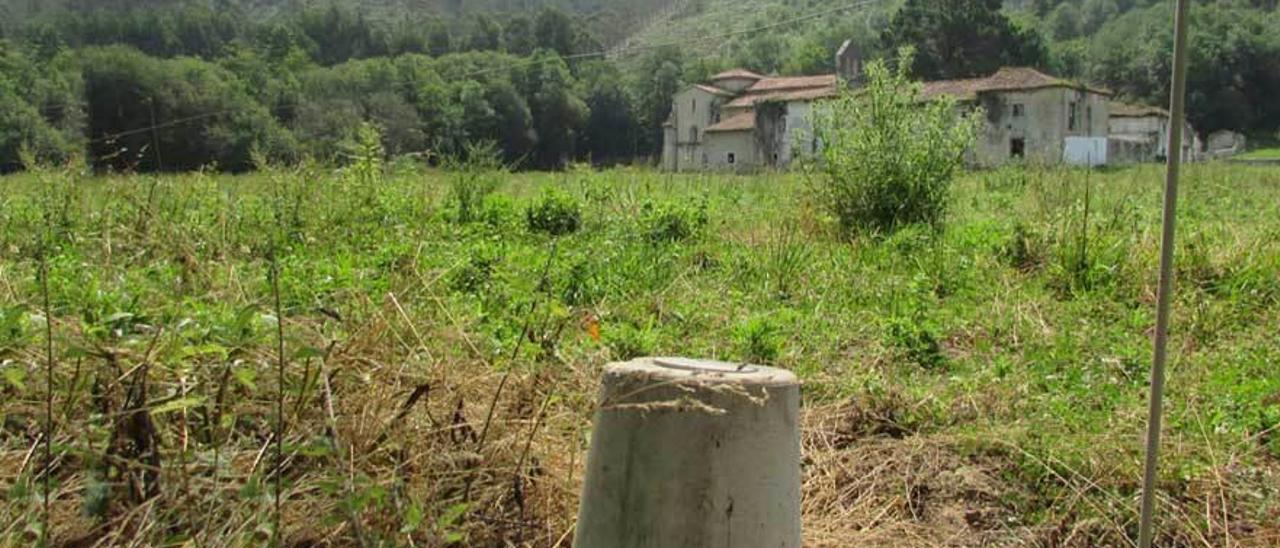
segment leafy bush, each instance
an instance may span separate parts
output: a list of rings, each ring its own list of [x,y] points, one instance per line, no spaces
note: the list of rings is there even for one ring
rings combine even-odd
[[[18,349],[29,338],[28,327],[29,322],[25,311],[16,307],[0,307],[0,353]]]
[[[589,305],[598,302],[604,294],[605,288],[597,268],[588,258],[584,257],[572,263],[565,275],[565,284],[561,294],[561,299],[564,303],[572,306]]]
[[[488,287],[491,282],[494,272],[500,260],[491,249],[482,246],[472,250],[467,262],[452,272],[449,277],[449,285],[453,290],[461,293],[478,294]]]
[[[1009,265],[1020,270],[1027,271],[1034,269],[1044,260],[1041,240],[1041,236],[1037,233],[1026,223],[1018,221],[1013,225],[1012,234],[999,250],[999,255]]]
[[[931,370],[941,369],[946,361],[933,325],[921,314],[915,314],[910,317],[895,317],[888,322],[886,333],[890,346],[898,350],[907,361],[924,369]]]
[[[834,214],[844,232],[890,232],[903,225],[920,223],[937,226],[942,223],[948,201],[951,182],[974,138],[981,117],[979,112],[961,114],[952,98],[922,100],[920,85],[907,78],[913,52],[904,47],[897,71],[892,73],[882,60],[868,63],[866,88],[846,93],[815,111],[814,136],[822,145],[816,159],[807,168],[814,201]]]
[[[255,150],[273,159],[287,162],[296,159],[298,146],[294,136],[279,123],[269,108],[257,102],[233,72],[213,63],[194,58],[155,59],[129,47],[111,46],[81,49],[75,57],[83,73],[88,120],[94,136],[121,134],[115,139],[98,139],[91,142],[89,151],[97,167],[128,171],[192,170],[210,165],[236,172],[253,168],[251,152]],[[153,132],[136,130],[164,120],[183,122],[180,128],[162,126]]]
[[[934,284],[926,274],[921,273],[908,283],[904,292],[897,295],[891,302],[891,310],[884,321],[884,342],[887,348],[891,349],[897,359],[925,370],[944,370],[947,364],[947,359],[942,350],[941,342],[943,338],[942,329],[935,317],[937,305]]]
[[[385,151],[382,145],[382,131],[374,124],[366,122],[360,125],[353,140],[347,144],[348,152],[348,164],[345,171],[351,181],[363,185],[375,184],[381,181],[383,175]]]
[[[705,199],[695,204],[685,204],[674,202],[657,203],[645,202],[642,216],[645,238],[655,243],[684,241],[698,235],[708,222],[707,205]]]
[[[581,206],[575,198],[564,192],[553,188],[547,188],[542,194],[539,199],[526,210],[526,223],[529,230],[548,234],[554,236],[569,234],[577,231],[581,224]]]
[[[453,218],[458,222],[464,224],[479,220],[482,205],[486,197],[498,188],[504,168],[499,157],[499,152],[492,142],[468,145],[464,154],[443,158],[443,166],[452,174],[449,199],[455,209]]]
[[[503,194],[489,194],[483,198],[477,220],[495,229],[504,229],[515,226],[517,221],[518,209],[513,199]]]
[[[656,345],[657,335],[649,328],[638,328],[629,324],[620,324],[604,331],[603,336],[605,345],[609,348],[614,359],[621,360],[628,360],[652,354]]]

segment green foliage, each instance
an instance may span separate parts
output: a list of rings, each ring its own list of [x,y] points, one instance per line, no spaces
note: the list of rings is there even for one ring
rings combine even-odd
[[[254,101],[230,72],[214,64],[191,58],[159,60],[125,47],[113,46],[84,50],[76,57],[84,75],[89,123],[94,132],[90,152],[97,168],[121,170],[190,170],[210,165],[241,172],[252,167],[251,151],[256,148],[270,158],[286,161],[295,158],[298,146],[294,139],[263,106]],[[185,126],[171,128],[158,126],[164,120],[186,120]],[[149,128],[153,122],[158,125],[154,131],[138,131],[138,127]]]
[[[552,236],[559,236],[573,233],[579,229],[582,221],[582,209],[577,199],[564,191],[550,187],[545,189],[540,198],[528,207],[525,217],[527,226],[530,231],[545,233]]]
[[[908,0],[894,16],[891,25],[885,30],[882,38],[886,49],[891,51],[906,46],[914,47],[919,56],[913,68],[913,74],[927,80],[986,76],[1007,65],[1045,65],[1048,55],[1035,28],[1019,28],[1001,12],[1002,0],[959,0],[943,2],[924,0]]]
[[[783,342],[778,325],[770,318],[766,316],[757,316],[749,319],[736,328],[733,334],[741,359],[746,362],[760,364],[772,364],[776,363],[782,351]]]
[[[1197,131],[1204,135],[1219,129],[1271,131],[1280,126],[1280,105],[1273,99],[1280,91],[1280,44],[1265,12],[1236,3],[1192,4],[1189,15],[1193,31],[1189,34],[1188,97],[1188,117]],[[1172,62],[1171,4],[1162,3],[1143,9],[1135,9],[1106,22],[1090,41],[1086,68],[1088,76],[1106,83],[1122,94],[1156,105],[1167,104],[1169,95],[1169,68]],[[1277,20],[1276,12],[1271,12],[1270,21]]]
[[[495,410],[490,442],[518,448],[485,454],[490,468],[517,471],[520,459],[543,479],[560,480],[574,473],[560,456],[583,447],[600,367],[609,360],[667,353],[770,363],[793,370],[806,384],[802,425],[830,436],[810,452],[815,472],[831,472],[850,451],[928,451],[928,463],[977,467],[984,486],[1006,494],[981,503],[1018,520],[1000,534],[1036,536],[1067,525],[1099,547],[1125,544],[1128,530],[1098,524],[1132,517],[1111,502],[1131,497],[1138,470],[1131,435],[1114,420],[1144,413],[1159,235],[1160,165],[1095,171],[1018,167],[957,175],[945,231],[914,225],[881,239],[842,240],[796,205],[804,191],[800,175],[661,175],[634,169],[576,171],[569,175],[494,171],[500,160],[477,155],[442,160],[448,170],[399,161],[385,166],[373,197],[350,191],[344,173],[310,165],[231,177],[213,175],[77,177],[77,169],[6,175],[0,199],[0,412],[10,426],[0,450],[19,459],[41,440],[38,407],[44,393],[43,333],[33,240],[44,233],[58,245],[50,267],[58,440],[53,449],[62,503],[92,514],[67,517],[139,545],[162,545],[181,535],[201,543],[263,544],[273,491],[268,473],[229,474],[261,453],[260,473],[270,469],[275,396],[286,395],[289,503],[327,511],[286,516],[291,531],[324,531],[333,544],[514,544],[555,540],[572,526],[572,493],[528,489],[524,520],[548,520],[550,536],[473,519],[456,505],[470,480],[475,494],[512,492],[511,474],[455,474],[452,465],[474,461],[475,440],[499,377],[511,375]],[[1271,533],[1279,412],[1273,313],[1280,304],[1280,173],[1268,166],[1189,164],[1184,171],[1176,299],[1179,394],[1167,407],[1169,490],[1190,493],[1211,485],[1222,497],[1171,497],[1171,515],[1203,516],[1226,508],[1242,544]],[[524,213],[550,187],[579,196],[583,228],[553,243],[524,231]],[[117,487],[151,469],[246,496],[233,505],[205,489],[185,505],[131,500]],[[107,443],[120,428],[102,409],[122,411],[145,377],[149,424],[164,442],[156,445],[158,464]],[[502,185],[482,199],[470,225],[454,223],[450,185],[470,157]],[[646,235],[654,210],[670,207],[706,221],[685,243],[654,245]],[[14,480],[0,518],[23,527],[38,521],[39,481]],[[364,452],[330,424],[354,410],[372,418]],[[1199,517],[1166,521],[1171,545],[1195,544],[1208,527]],[[282,314],[274,310],[265,249],[278,241]],[[896,481],[918,469],[917,457],[869,475],[868,481]],[[284,386],[273,375],[276,327],[286,330]],[[120,529],[109,519],[140,508],[138,528]],[[493,510],[498,520],[521,520],[518,505]],[[939,503],[972,498],[938,489]],[[816,520],[844,520],[847,512],[818,513]],[[963,519],[947,533],[973,534]]]
[[[1024,271],[1036,268],[1044,261],[1044,251],[1041,247],[1041,236],[1023,222],[1015,222],[1012,232],[1007,240],[1000,250],[1001,257],[1008,265]]]
[[[696,203],[658,202],[646,202],[642,207],[643,236],[649,241],[655,243],[679,242],[697,237],[709,222],[706,199]]]
[[[385,152],[382,146],[381,133],[377,127],[369,123],[364,123],[359,128],[354,142],[349,145],[349,164],[346,171],[350,179],[362,185],[369,185],[378,183],[382,176]]]
[[[445,158],[445,164],[451,175],[449,199],[454,209],[454,221],[465,224],[478,220],[482,212],[482,205],[486,197],[497,189],[501,182],[503,167],[491,142],[469,146],[465,155]]]
[[[823,144],[816,161],[807,168],[813,200],[836,218],[843,232],[890,232],[901,226],[918,223],[940,226],[944,220],[952,179],[963,164],[963,156],[973,142],[981,116],[980,112],[961,113],[952,99],[921,100],[919,85],[908,80],[911,50],[903,50],[897,71],[891,72],[881,60],[866,66],[867,85],[856,93],[846,93],[815,112],[814,131],[816,139]]]
[[[530,67],[526,79],[530,110],[537,139],[534,151],[535,164],[540,168],[563,168],[574,155],[577,136],[587,121],[589,113],[586,104],[573,93],[573,79],[566,63],[553,52],[539,51],[532,57],[536,64]]]
[[[926,370],[939,370],[945,365],[945,358],[942,354],[937,336],[928,321],[926,316],[919,315],[908,317],[893,317],[886,326],[886,334],[888,345],[900,352],[908,362]]]
[[[465,263],[450,274],[450,287],[457,292],[473,294],[480,294],[488,287],[492,279],[496,267],[500,261],[491,248],[482,246],[472,250],[470,257]]]
[[[1074,3],[1064,2],[1050,13],[1046,22],[1048,26],[1051,38],[1058,40],[1068,40],[1079,36],[1083,30],[1083,24],[1079,9]]]
[[[17,307],[9,307],[0,309],[0,356],[24,346],[31,334],[27,312]],[[16,375],[19,370],[15,368],[13,374]],[[5,376],[9,375],[7,368]]]
[[[946,295],[939,295],[937,280],[925,269],[921,269],[903,288],[898,290],[890,306],[890,312],[883,321],[883,342],[892,352],[895,357],[912,366],[929,371],[942,370],[947,364],[947,360],[942,351],[941,340],[943,335],[932,310],[937,306],[935,299]],[[938,244],[934,242],[922,247],[921,252],[938,252]],[[897,236],[916,240],[909,231],[904,231]],[[893,241],[884,244],[892,247]],[[952,269],[957,265],[949,265]]]
[[[640,328],[627,323],[605,326],[602,335],[603,341],[614,359],[622,361],[653,355],[655,348],[658,334],[648,327]]]
[[[83,144],[83,111],[77,97],[81,90],[81,79],[70,66],[65,56],[32,58],[0,39],[0,175],[23,168],[22,152],[26,151],[34,161],[44,164],[61,164],[78,155],[78,148]]]
[[[560,297],[563,302],[571,306],[582,306],[595,304],[603,297],[606,291],[602,277],[601,268],[597,262],[588,257],[582,257],[572,263],[564,278],[564,286]]]

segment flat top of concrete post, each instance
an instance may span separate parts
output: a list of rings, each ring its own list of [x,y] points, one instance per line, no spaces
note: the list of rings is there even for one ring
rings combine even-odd
[[[798,380],[794,374],[787,370],[751,364],[676,357],[646,357],[624,362],[610,364],[607,369],[609,374],[620,375],[642,375],[679,381],[683,380],[716,383],[723,383],[749,385],[769,385],[773,386],[798,384]]]

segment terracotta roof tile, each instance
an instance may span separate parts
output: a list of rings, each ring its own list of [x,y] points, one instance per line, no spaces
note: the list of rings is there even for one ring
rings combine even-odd
[[[834,97],[839,95],[839,88],[834,85],[818,88],[814,88],[792,91],[781,94],[777,99],[787,101],[798,101]]]
[[[728,132],[749,130],[754,129],[756,121],[755,111],[748,111],[727,118],[718,123],[706,128],[704,131],[709,133],[716,132]]]
[[[790,90],[820,87],[831,87],[835,86],[837,79],[835,74],[826,74],[828,75],[765,78],[755,83],[752,87],[748,88],[747,93],[758,93],[783,90]]]
[[[711,77],[711,81],[730,79],[749,79],[760,80],[765,78],[764,76],[744,69],[736,69],[726,70]]]
[[[1168,112],[1161,108],[1153,106],[1143,105],[1139,105],[1117,102],[1112,102],[1110,105],[1110,115],[1113,117],[1136,117],[1159,116],[1168,116]]]
[[[701,90],[718,96],[727,97],[734,97],[735,95],[728,91],[713,86],[702,84],[694,84],[695,87]]]
[[[838,90],[835,85],[830,86],[777,91],[744,95],[737,98],[726,104],[726,108],[749,108],[763,102],[772,101],[802,101],[833,97],[838,96]]]
[[[922,95],[926,98],[934,98],[945,95],[953,96],[963,100],[976,98],[976,93],[983,90],[984,78],[972,79],[945,80],[926,82],[922,84]]]
[[[993,75],[983,78],[932,81],[923,83],[922,94],[927,98],[949,95],[965,100],[975,98],[977,94],[982,92],[1031,90],[1052,87],[1065,87],[1089,91],[1106,95],[1112,95],[1109,91],[1080,84],[1067,80],[1050,76],[1028,67],[1003,67]]]

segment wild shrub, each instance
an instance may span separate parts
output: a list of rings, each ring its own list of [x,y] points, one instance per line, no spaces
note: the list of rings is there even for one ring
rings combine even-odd
[[[603,333],[603,340],[615,360],[628,360],[653,354],[658,335],[650,328],[639,328],[627,323],[623,323],[605,329]]]
[[[947,206],[952,179],[963,164],[966,151],[972,145],[981,116],[980,111],[961,112],[952,98],[922,98],[921,86],[908,78],[913,52],[904,47],[897,70],[892,72],[882,60],[868,63],[866,87],[845,93],[814,111],[814,138],[822,147],[806,168],[813,201],[833,215],[844,233],[889,232],[908,224],[942,225]]]
[[[941,346],[942,332],[931,311],[937,306],[933,299],[927,297],[928,293],[935,292],[926,276],[919,276],[909,284],[909,290],[894,301],[892,313],[885,319],[884,332],[886,346],[894,351],[898,358],[923,369],[933,371],[946,369],[947,361]]]
[[[526,225],[530,231],[545,233],[555,237],[575,232],[579,229],[582,219],[582,211],[581,206],[575,198],[563,191],[553,188],[549,188],[544,190],[538,200],[526,209]]]
[[[0,307],[0,354],[17,349],[29,338],[28,320],[26,312],[17,306]]]
[[[647,240],[654,243],[677,242],[687,240],[697,236],[708,223],[707,203],[705,199],[694,204],[671,202],[646,202],[642,207],[643,234]]]
[[[1084,212],[1088,205],[1078,205],[1063,209],[1061,225],[1050,232],[1046,232],[1046,257],[1045,266],[1049,285],[1062,299],[1101,289],[1133,293],[1138,290],[1134,283],[1143,277],[1134,254],[1136,237],[1132,212],[1120,207],[1107,218],[1090,220]]]
[[[1021,221],[1016,221],[1009,237],[999,250],[999,255],[1007,264],[1021,271],[1030,271],[1039,266],[1044,259],[1041,237],[1032,227]]]
[[[349,163],[344,172],[352,182],[362,185],[368,185],[375,184],[381,181],[384,169],[384,163],[385,151],[382,144],[382,132],[378,127],[370,123],[366,122],[360,125],[352,142],[347,144],[347,159]]]
[[[500,230],[517,227],[518,219],[518,209],[516,203],[511,197],[501,194],[491,194],[484,197],[481,203],[479,212],[476,220],[494,229]]]
[[[938,337],[931,323],[922,316],[917,315],[913,317],[895,317],[890,319],[886,328],[887,339],[891,347],[899,351],[907,361],[924,369],[931,370],[942,369],[946,362],[945,357],[942,353]]]
[[[453,219],[460,224],[467,224],[479,220],[485,198],[499,187],[505,168],[500,158],[500,152],[495,144],[490,142],[467,145],[461,154],[446,157],[442,159],[442,166],[451,174],[449,200],[453,210]]]
[[[564,286],[560,297],[563,302],[571,306],[589,305],[598,302],[605,292],[604,285],[597,267],[587,258],[583,257],[573,262],[564,277]]]
[[[472,250],[466,263],[451,272],[448,279],[450,287],[455,291],[462,293],[477,294],[489,286],[499,260],[494,251],[482,246]]]

